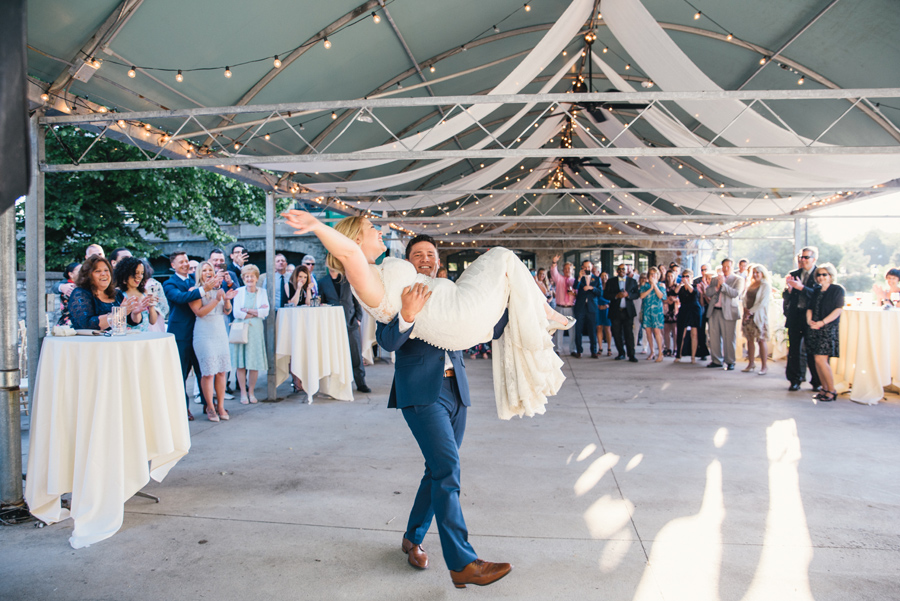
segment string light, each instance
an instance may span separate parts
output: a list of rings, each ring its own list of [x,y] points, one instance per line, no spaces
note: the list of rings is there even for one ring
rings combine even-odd
[[[802,76],[798,79],[797,84],[799,85],[803,85],[805,82],[805,78],[806,77]]]
[[[226,78],[230,78],[232,77],[232,73],[229,66],[226,66],[224,73],[224,75]]]
[[[336,120],[337,118],[336,112],[333,111],[331,115],[332,120]]]
[[[604,47],[602,51],[603,54],[608,53],[609,49],[608,47]]]
[[[97,59],[93,57],[92,56],[90,60],[91,66],[95,69],[99,69],[101,66],[101,62]]]
[[[381,20],[381,18],[377,13],[373,12],[372,11],[371,15],[373,19],[374,23],[378,24]]]
[[[593,31],[589,31],[585,36],[585,40],[588,44],[592,43],[596,40],[596,36]]]
[[[626,64],[625,69],[626,70],[630,70],[630,64]]]
[[[43,102],[47,102],[51,99],[50,98],[49,94],[45,93],[41,93],[40,97]]]
[[[267,141],[270,140],[270,136],[271,137],[269,133],[267,133],[264,135],[264,139]]]
[[[430,68],[430,72],[434,73],[436,71],[436,67],[433,65],[431,65]]]
[[[332,46],[332,44],[330,40],[326,37],[325,36],[323,43],[324,48],[326,49],[330,49]]]
[[[726,37],[726,40],[731,41],[733,39],[733,35],[732,33],[728,33]]]
[[[183,71],[179,69],[175,77],[175,80],[180,83],[181,82],[182,82],[184,78],[182,72]]]
[[[124,128],[125,126],[125,121],[120,119],[120,120],[117,121],[117,123],[120,128]]]
[[[699,10],[694,16],[694,20],[698,20],[701,18],[702,14]]]
[[[274,58],[273,63],[274,68],[281,68],[282,64],[277,54]]]
[[[493,31],[496,33],[500,33],[500,31],[497,25],[494,25],[493,27]]]
[[[529,12],[531,11],[531,7],[530,5],[526,3],[524,6],[524,10],[527,12]]]
[[[128,74],[128,77],[133,78],[137,77],[136,76],[136,68],[135,66],[131,66],[131,67],[127,74]]]
[[[764,57],[760,58],[759,63],[760,65],[764,65],[767,61],[767,57],[766,56],[762,56]]]

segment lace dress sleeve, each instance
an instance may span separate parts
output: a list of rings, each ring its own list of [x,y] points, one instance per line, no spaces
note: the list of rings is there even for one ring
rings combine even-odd
[[[404,288],[411,285],[417,280],[415,268],[411,264],[404,260],[389,257],[384,259],[381,265],[373,265],[369,266],[378,274],[384,288],[384,296],[377,307],[369,307],[357,296],[355,290],[353,292],[363,309],[379,322],[388,324],[399,311],[401,306],[401,295]]]
[[[96,311],[93,294],[89,291],[80,287],[76,287],[71,294],[69,300],[69,310],[73,328],[78,329],[100,329],[99,320],[99,316]]]

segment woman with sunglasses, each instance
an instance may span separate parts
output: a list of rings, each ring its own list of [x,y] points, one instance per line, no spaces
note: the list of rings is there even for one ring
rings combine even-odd
[[[836,400],[837,394],[834,388],[834,379],[829,362],[830,357],[839,357],[839,321],[844,305],[845,290],[839,285],[834,283],[837,271],[831,263],[825,263],[816,267],[815,274],[816,284],[807,309],[807,322],[810,328],[806,351],[814,355],[816,369],[821,383],[822,391],[813,398],[817,400],[827,402]]]

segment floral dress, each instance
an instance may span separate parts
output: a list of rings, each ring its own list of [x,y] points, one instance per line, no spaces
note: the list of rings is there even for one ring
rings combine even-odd
[[[657,288],[662,289],[663,298],[659,298],[653,290],[642,299],[642,312],[641,323],[644,328],[655,328],[660,329],[664,326],[663,301],[666,296],[665,289],[662,284],[657,283]],[[651,284],[645,283],[640,289],[641,293],[651,290]]]

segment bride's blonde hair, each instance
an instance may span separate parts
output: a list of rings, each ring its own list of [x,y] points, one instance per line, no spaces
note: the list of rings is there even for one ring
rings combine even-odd
[[[362,216],[349,216],[339,221],[334,227],[335,230],[344,235],[355,242],[361,231],[366,218]],[[326,266],[332,270],[344,275],[344,270],[342,263],[329,252],[326,258]]]

